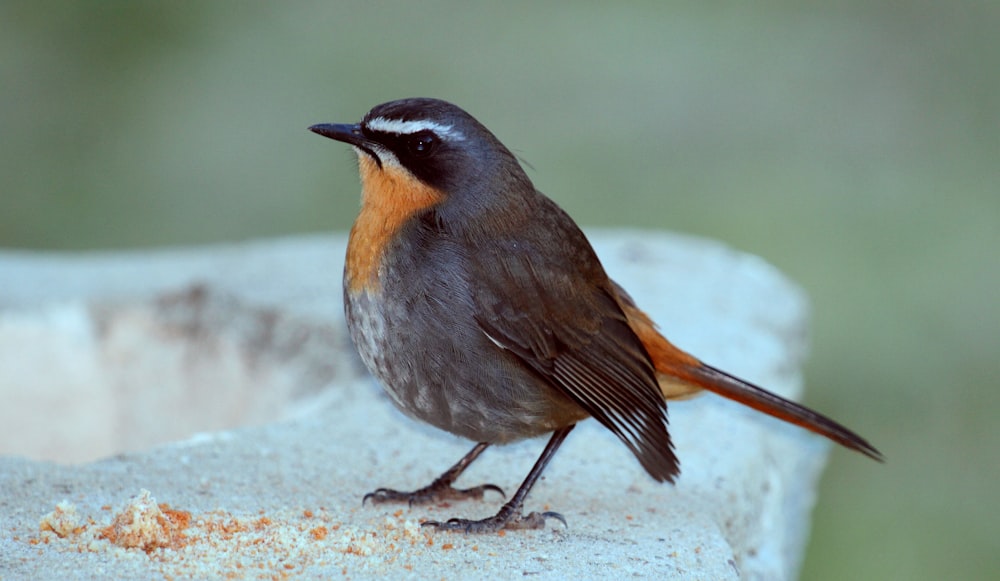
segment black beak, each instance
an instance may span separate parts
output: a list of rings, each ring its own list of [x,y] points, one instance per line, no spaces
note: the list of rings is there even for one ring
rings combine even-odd
[[[369,142],[362,134],[360,124],[317,124],[309,127],[309,130],[320,135],[339,141],[361,147]]]
[[[367,138],[363,135],[360,124],[317,124],[309,127],[308,129],[313,132],[331,139],[343,142],[353,146],[363,151],[376,161],[380,168],[382,164],[380,157],[375,153],[378,146],[377,142]]]

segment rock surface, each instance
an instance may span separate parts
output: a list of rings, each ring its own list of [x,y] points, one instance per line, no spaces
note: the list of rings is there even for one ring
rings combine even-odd
[[[498,495],[448,506],[360,506],[361,495],[379,486],[408,488],[425,484],[472,446],[398,414],[358,363],[346,337],[340,299],[344,237],[303,237],[224,246],[122,253],[64,254],[0,251],[0,579],[227,578],[545,578],[789,579],[796,576],[808,535],[809,514],[828,446],[811,435],[711,395],[670,405],[671,429],[683,469],[677,486],[655,484],[614,436],[590,420],[573,433],[531,494],[525,509],[558,510],[570,526],[551,521],[546,530],[477,536],[424,531],[419,520],[492,514],[501,503]],[[590,236],[606,267],[675,343],[705,360],[784,395],[800,396],[807,306],[801,293],[768,264],[705,240],[649,232],[597,231]],[[545,444],[542,439],[489,450],[461,479],[460,486],[492,481],[512,494]]]

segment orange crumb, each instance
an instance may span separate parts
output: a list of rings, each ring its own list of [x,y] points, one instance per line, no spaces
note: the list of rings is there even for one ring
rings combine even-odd
[[[393,516],[397,518],[398,518],[403,515],[403,510],[401,509],[399,509],[393,513]]]
[[[326,538],[328,534],[328,529],[322,525],[311,530],[310,534],[314,540],[322,540]]]
[[[159,548],[179,548],[188,544],[184,531],[190,524],[191,516],[188,512],[175,510],[164,504],[155,505],[148,491],[143,490],[141,494],[131,500],[114,518],[111,524],[100,531],[98,538],[106,539],[113,544],[127,549],[138,548],[148,553]]]
[[[113,508],[109,505],[103,505],[99,508],[103,511],[109,511]]]
[[[478,545],[473,545],[471,548],[472,551],[478,551],[479,550]]]
[[[259,531],[271,525],[272,525],[272,521],[267,517],[260,517],[254,524],[254,529]]]
[[[210,533],[215,532],[219,533],[222,538],[226,540],[230,539],[235,534],[248,531],[248,527],[238,521],[234,518],[231,518],[227,521],[222,521],[210,520],[204,523],[204,529]]]
[[[506,534],[505,530],[501,529],[502,530],[498,531],[497,535],[501,537],[504,537]]]
[[[451,543],[445,543],[441,545],[441,549],[444,550],[449,550],[454,548],[454,545]]]
[[[42,517],[39,523],[39,530],[42,532],[49,532],[55,534],[61,538],[65,538],[71,535],[78,535],[86,529],[86,525],[80,525],[78,516],[75,505],[67,501],[63,501],[58,503],[53,511]]]
[[[625,519],[630,521],[634,519],[633,515],[627,515],[626,514]]]
[[[157,506],[163,513],[165,517],[169,519],[173,525],[183,530],[189,528],[192,516],[190,512],[173,509],[167,503],[162,503]]]
[[[304,518],[313,518],[313,512],[307,509],[303,513]]]
[[[289,563],[287,563],[283,565],[286,570],[290,570],[294,568],[294,565]]]

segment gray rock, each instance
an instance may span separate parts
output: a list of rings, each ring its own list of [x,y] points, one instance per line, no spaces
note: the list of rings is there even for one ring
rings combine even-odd
[[[614,436],[590,420],[572,434],[528,499],[526,510],[558,510],[568,519],[567,529],[552,520],[546,530],[477,536],[422,531],[418,520],[491,515],[501,503],[498,496],[446,506],[360,506],[361,495],[381,485],[403,489],[424,485],[472,446],[396,413],[354,357],[342,320],[340,280],[345,243],[344,237],[302,237],[205,248],[84,254],[0,252],[0,541],[0,579],[70,579],[256,576],[391,578],[569,578],[790,579],[796,576],[808,537],[809,514],[828,447],[816,437],[712,395],[670,405],[671,430],[683,468],[677,487],[653,482]],[[801,395],[801,365],[806,353],[807,305],[802,293],[765,262],[712,242],[662,233],[597,231],[590,236],[606,267],[675,343],[713,364],[786,396]],[[488,450],[458,484],[492,482],[513,493],[544,445],[543,439]],[[152,539],[130,544],[126,537],[141,520],[154,529]]]

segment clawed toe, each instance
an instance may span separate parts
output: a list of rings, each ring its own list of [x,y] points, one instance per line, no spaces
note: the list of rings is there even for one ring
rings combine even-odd
[[[475,534],[494,533],[504,529],[513,530],[535,530],[545,528],[546,518],[553,518],[560,521],[563,525],[567,526],[566,520],[561,514],[549,511],[541,513],[533,512],[526,516],[513,512],[506,514],[502,509],[497,515],[481,520],[473,520],[457,518],[453,518],[443,522],[437,521],[428,521],[421,523],[421,527],[429,527],[442,530]]]
[[[365,494],[362,501],[362,507],[370,500],[374,504],[378,504],[396,502],[406,502],[413,503],[412,498],[414,492],[406,492],[383,488],[379,488],[372,492]]]
[[[504,491],[498,486],[491,484],[486,484],[466,489],[458,489],[448,485],[441,485],[436,482],[428,486],[414,491],[400,491],[384,488],[380,488],[364,496],[362,503],[363,507],[369,500],[374,504],[393,503],[400,503],[405,502],[410,506],[428,504],[445,501],[454,501],[472,499],[482,499],[486,491],[494,491],[506,498]]]
[[[544,518],[552,518],[557,520],[561,522],[564,528],[569,528],[566,519],[559,513],[552,511],[547,511],[540,514],[543,522],[542,525],[544,528]],[[529,513],[529,518],[536,514],[538,513]]]
[[[506,529],[543,529],[547,518],[554,518],[567,527],[566,519],[557,512],[533,512],[525,516],[521,512],[526,497],[548,462],[576,424],[572,424],[555,430],[545,449],[515,494],[494,516],[480,520],[473,520],[453,518],[446,521],[426,521],[421,526],[442,530],[470,533],[494,533]],[[463,458],[428,486],[412,492],[403,492],[381,488],[363,497],[363,504],[370,499],[375,503],[406,501],[411,505],[447,500],[480,499],[487,490],[495,491],[506,497],[502,489],[490,483],[467,489],[455,489],[452,484],[489,444],[481,441]]]

